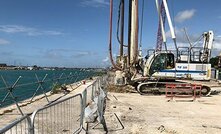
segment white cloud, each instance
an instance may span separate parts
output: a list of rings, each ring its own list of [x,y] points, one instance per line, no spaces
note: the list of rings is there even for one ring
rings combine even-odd
[[[216,36],[213,43],[212,56],[213,57],[218,56],[221,52],[221,35],[217,36]]]
[[[179,12],[178,13],[175,18],[175,21],[179,23],[181,23],[192,18],[195,14],[196,10],[194,9],[190,9],[192,10],[186,10]]]
[[[63,33],[58,31],[42,30],[37,29],[35,28],[27,27],[19,25],[0,25],[0,31],[2,32],[14,34],[15,33],[21,33],[25,34],[29,36],[33,36],[46,35],[62,35]]]
[[[77,52],[73,55],[70,57],[75,58],[79,58],[87,56],[93,56],[97,55],[97,53],[89,51],[80,51],[78,52]]]
[[[1,39],[0,37],[0,45],[5,45],[10,44],[10,42],[4,39]]]
[[[64,58],[64,53],[62,51],[58,51],[54,49],[50,49],[48,50],[44,50],[40,53],[43,54],[43,58],[51,59],[56,60],[60,60]]]
[[[185,28],[179,28],[175,27],[175,29],[176,39],[178,43],[189,43],[185,34],[184,29]],[[203,33],[198,33],[190,34],[188,31],[188,29],[186,29],[187,31],[187,33],[190,39],[191,43],[193,43],[197,41],[198,41],[202,34]],[[166,39],[171,38],[170,30],[169,29],[166,33],[166,38],[168,38]]]
[[[181,33],[182,33],[181,29],[176,27],[174,28],[176,36]],[[165,34],[166,34],[166,38],[171,38],[171,33],[169,29]]]
[[[215,49],[219,49],[221,52],[221,35],[219,35],[215,37],[213,47]]]
[[[97,53],[92,51],[86,51],[69,49],[51,49],[43,50],[43,51],[39,48],[35,48],[39,50],[40,50],[39,53],[43,53],[43,57],[53,59],[58,59],[56,58],[61,59],[61,58],[72,59],[79,59],[85,57],[92,57],[97,55]]]
[[[214,57],[220,54],[221,52],[221,35],[217,35],[219,36],[215,36],[214,39],[212,50],[212,57]],[[189,42],[187,40],[185,35],[180,32],[182,32],[181,29],[178,29],[177,36],[177,43],[178,47],[189,47]],[[202,39],[198,42],[196,42],[202,34],[203,33],[199,34],[201,33],[197,34],[189,34],[190,39],[194,46],[199,47],[203,47],[203,39]],[[175,50],[175,46],[173,42],[168,42],[167,45],[168,50]],[[169,31],[168,34],[170,37]]]
[[[86,6],[95,7],[104,7],[109,5],[109,2],[106,0],[83,0],[81,3],[82,6]]]
[[[101,61],[103,62],[109,62],[109,57],[108,56]]]
[[[107,67],[111,66],[111,64],[108,56],[107,56],[102,60],[101,65],[103,67]]]

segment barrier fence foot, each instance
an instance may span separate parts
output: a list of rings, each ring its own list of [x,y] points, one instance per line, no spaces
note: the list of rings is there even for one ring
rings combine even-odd
[[[108,133],[108,131],[105,119],[103,118],[101,122],[101,123],[103,126],[105,132]]]

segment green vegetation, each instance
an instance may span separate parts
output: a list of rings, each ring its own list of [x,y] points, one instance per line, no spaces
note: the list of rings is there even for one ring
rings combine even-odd
[[[52,88],[51,93],[51,94],[55,94],[60,93],[62,85],[57,83],[55,83],[53,84],[51,90]]]
[[[210,60],[210,63],[212,67],[217,68],[218,68],[218,64],[219,58],[217,55],[216,57],[212,57]]]
[[[65,93],[69,93],[71,91],[67,90],[66,84],[64,84],[54,83],[52,86],[51,94]]]
[[[102,76],[107,74],[107,72],[105,71],[99,71],[101,72],[96,72],[96,76]]]

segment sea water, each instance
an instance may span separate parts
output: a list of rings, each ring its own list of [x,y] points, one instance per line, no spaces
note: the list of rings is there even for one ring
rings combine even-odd
[[[2,102],[10,89],[12,93],[15,98],[13,98],[17,101],[21,101],[32,97],[39,85],[36,76],[37,76],[39,80],[42,80],[45,76],[47,74],[45,81],[42,85],[43,89],[47,92],[51,90],[54,83],[64,84],[65,83],[69,84],[74,82],[79,81],[88,77],[92,77],[96,74],[95,71],[91,70],[73,69],[69,69],[65,70],[0,70],[0,108],[14,103],[12,96],[8,95],[4,102]],[[17,84],[14,89],[6,88],[13,86],[14,82],[21,76],[20,80]],[[39,88],[39,89],[36,95],[42,94],[43,92],[42,88]],[[67,79],[67,76],[70,76],[70,72],[71,73],[73,77]],[[4,79],[7,85],[6,86],[3,80]],[[61,76],[61,79],[57,79],[60,78]]]

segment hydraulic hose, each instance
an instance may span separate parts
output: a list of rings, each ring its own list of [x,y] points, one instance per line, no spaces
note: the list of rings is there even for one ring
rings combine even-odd
[[[120,70],[122,70],[122,68],[118,66],[114,63],[112,52],[112,27],[113,23],[112,25],[113,21],[112,23],[113,19],[113,0],[110,0],[110,22],[109,37],[109,55],[111,63],[115,69]]]

